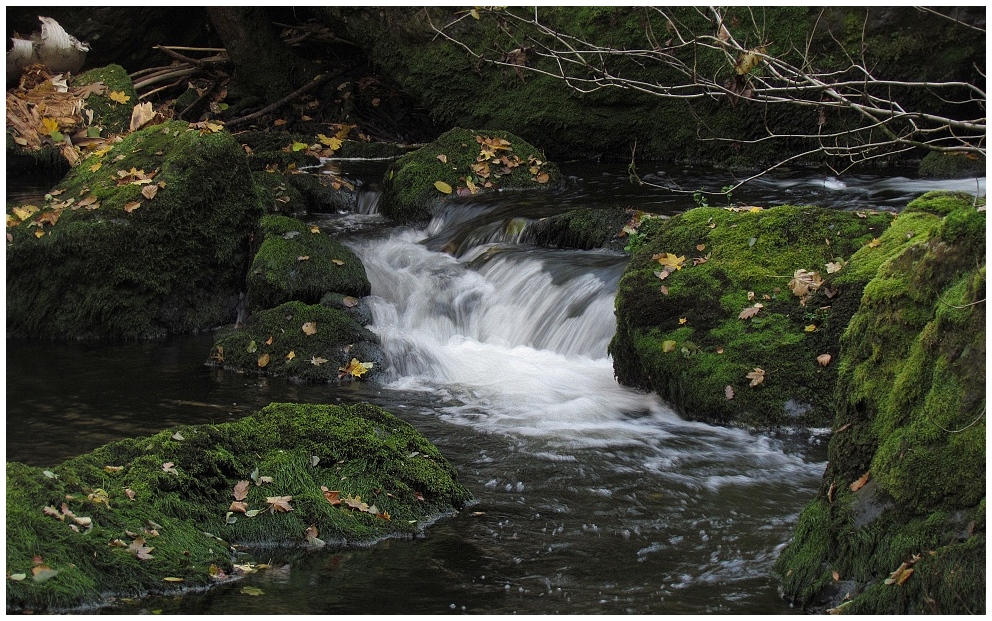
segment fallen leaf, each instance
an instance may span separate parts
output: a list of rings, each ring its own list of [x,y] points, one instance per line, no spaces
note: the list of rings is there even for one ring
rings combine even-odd
[[[453,191],[451,186],[447,183],[439,180],[434,183],[434,187],[439,191],[445,194],[449,194]]]
[[[26,574],[24,573],[18,573],[14,574],[11,574],[8,578],[13,581],[22,581],[26,578]]]
[[[840,581],[840,574],[835,569],[832,573],[832,577],[835,583],[836,582]]]
[[[727,400],[730,400],[734,398],[734,391],[732,386],[730,385],[726,385],[725,388],[725,396]]]
[[[755,387],[763,383],[765,376],[765,372],[763,369],[755,367],[753,371],[750,372],[745,376],[752,381],[750,381],[750,386]]]
[[[537,183],[543,184],[548,182],[550,178],[549,174],[546,172],[541,172],[534,178]]]
[[[812,332],[816,331],[816,326],[815,324],[811,324],[804,327],[804,332]]]
[[[274,513],[279,512],[288,512],[293,511],[293,507],[289,504],[293,497],[291,496],[278,496],[276,497],[269,497],[265,500],[271,507],[271,508]]]
[[[828,354],[823,354],[819,355],[816,359],[819,364],[824,367],[828,366],[832,359],[832,355]]]
[[[715,350],[716,353],[722,355],[724,352],[724,347],[722,346],[717,346]]]
[[[137,201],[133,201],[125,204],[124,208],[125,212],[130,213],[137,209],[141,206],[141,203]]]
[[[47,516],[52,517],[60,521],[64,521],[65,517],[59,510],[54,507],[47,506],[43,508],[43,514]]]
[[[878,238],[873,238],[873,240],[867,244],[868,247],[873,248],[878,247],[880,244],[880,239]]]
[[[705,249],[705,244],[699,244],[696,246],[696,250],[701,252],[702,251]]]
[[[444,154],[440,154],[435,157],[442,163],[447,163],[447,156]]]
[[[228,510],[232,512],[247,513],[248,509],[247,503],[240,501],[234,501],[229,506]]]
[[[185,438],[178,430],[172,437],[174,440],[181,441],[185,440]]]
[[[757,303],[750,307],[744,309],[739,315],[739,319],[744,320],[750,319],[757,315],[763,307],[762,303]]]
[[[317,225],[312,225],[308,228],[312,234],[318,234],[322,231],[321,230]]]
[[[294,141],[292,145],[292,151],[295,152],[301,151],[307,149],[309,145],[305,143],[299,142]]]
[[[54,570],[45,565],[38,565],[32,568],[32,578],[34,582],[41,583],[53,578],[59,574],[61,570]]]
[[[669,290],[667,286],[663,285],[659,288],[659,290],[662,294],[667,296],[669,294]]]
[[[259,368],[263,368],[267,366],[270,360],[270,353],[264,353],[257,359],[257,364]]]
[[[309,362],[315,366],[319,366],[324,363],[328,362],[328,360],[324,358],[315,356],[312,356],[311,361]]]
[[[250,488],[250,482],[246,480],[242,480],[237,483],[234,488],[233,492],[233,496],[235,500],[240,501],[244,500],[247,496]]]
[[[685,262],[685,256],[679,256],[663,252],[652,255],[651,259],[657,261],[664,266],[668,266],[677,270],[681,270]]]
[[[130,96],[126,95],[123,91],[111,91],[107,96],[113,101],[120,104],[126,104],[130,100]]]
[[[128,552],[134,555],[141,560],[148,560],[154,558],[151,553],[154,549],[153,547],[146,546],[144,538],[138,535],[134,540],[127,548]]]
[[[862,488],[867,482],[870,476],[870,472],[865,472],[860,478],[853,482],[850,486],[851,491],[855,492]]]
[[[122,466],[111,466],[107,465],[109,466],[104,466],[104,471],[108,472],[109,473],[116,473],[120,472],[125,468]]]
[[[129,130],[133,132],[150,123],[155,118],[156,114],[150,101],[136,105],[133,109],[129,125]]]
[[[331,259],[331,262],[338,266],[342,266],[345,265],[345,261],[338,259]]]
[[[368,362],[361,362],[353,357],[346,367],[339,368],[339,376],[342,377],[346,375],[350,375],[353,377],[360,377],[374,366],[374,363]]]
[[[326,486],[322,486],[321,489],[325,498],[332,505],[336,506],[341,504],[340,495],[340,491],[335,491],[329,490]]]
[[[291,351],[286,355],[286,359],[288,360],[291,360],[295,358],[295,351]]]
[[[167,582],[174,583],[179,583],[184,582],[184,578],[180,577],[164,577],[163,580]]]
[[[342,299],[342,303],[345,307],[350,308],[357,306],[361,302],[358,298],[351,296],[347,296]]]
[[[679,326],[680,325],[683,325],[687,323],[687,318],[683,317],[680,317],[678,321]]]
[[[849,428],[850,428],[852,423],[848,423],[837,429],[834,433],[839,433],[844,431]]]
[[[265,345],[267,346],[271,346],[273,342],[273,336],[269,335],[271,336],[265,341]]]
[[[316,322],[312,321],[311,322],[307,322],[302,325],[302,330],[306,335],[311,336],[317,333],[317,329]]]
[[[269,476],[260,476],[256,482],[256,485],[259,486],[266,483],[273,483],[274,481],[273,477]]]
[[[788,286],[796,297],[805,298],[811,291],[815,291],[822,284],[822,280],[817,272],[809,272],[804,269],[799,269],[795,271],[793,278],[789,281]]]
[[[669,353],[675,350],[677,345],[676,341],[672,340],[666,340],[662,342],[662,351],[665,353]]]
[[[257,351],[257,346],[256,342],[252,339],[246,347],[247,354],[248,353],[253,353]]]
[[[832,274],[840,271],[843,267],[843,262],[829,262],[824,266],[826,266],[826,270],[828,274]]]
[[[247,595],[252,596],[259,596],[264,594],[264,591],[262,589],[255,587],[246,587],[248,586],[242,588],[240,592]]]
[[[178,474],[177,470],[174,467],[174,462],[166,462],[162,464],[162,468],[164,472],[174,474]]]
[[[124,488],[124,492],[132,502],[135,498],[135,493],[132,489],[128,488]]]
[[[149,200],[154,199],[160,186],[154,185],[147,185],[142,188],[141,192],[142,196]]]

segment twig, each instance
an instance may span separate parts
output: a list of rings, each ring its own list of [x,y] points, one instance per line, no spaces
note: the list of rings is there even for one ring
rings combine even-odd
[[[330,73],[326,73],[318,76],[300,88],[274,103],[256,112],[232,120],[227,122],[225,126],[230,127],[254,120],[264,115],[277,110],[294,99],[322,84],[332,77]]]

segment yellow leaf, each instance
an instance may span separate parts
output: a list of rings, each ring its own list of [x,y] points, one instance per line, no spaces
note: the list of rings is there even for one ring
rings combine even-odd
[[[317,329],[316,322],[312,321],[311,322],[307,322],[302,325],[302,330],[306,335],[311,336],[317,333]]]
[[[59,125],[57,121],[48,117],[41,119],[42,129],[38,132],[44,135],[51,135],[59,131]]]
[[[14,207],[12,210],[17,217],[22,221],[26,220],[30,217],[35,213],[39,211],[39,208],[33,205],[24,205],[26,206]]]
[[[126,95],[123,91],[111,91],[108,96],[112,100],[120,104],[126,104],[130,100],[130,96]]]
[[[684,325],[686,322],[687,324],[687,318],[683,317],[680,317],[678,321],[679,325]]]
[[[263,368],[269,363],[270,359],[270,353],[264,353],[258,358],[257,363],[258,367]]]
[[[338,259],[331,259],[331,262],[338,266],[342,266],[345,265],[345,261]]]
[[[291,360],[295,358],[295,351],[291,351],[286,355],[286,359],[288,360]]]
[[[873,248],[877,247],[880,243],[880,239],[878,238],[874,238],[871,242],[867,244],[868,247]]]
[[[355,377],[360,377],[374,366],[372,362],[364,363],[355,358],[352,358],[349,364],[345,367],[339,368],[340,374],[341,376],[348,375]]]
[[[99,170],[102,166],[102,162],[97,162],[89,167],[90,172],[95,172]]]
[[[34,233],[37,238],[39,238],[45,235],[46,233],[42,230],[39,229]]]
[[[469,12],[471,16],[472,17],[477,20],[479,20],[480,16],[479,11],[473,8]]]
[[[336,137],[329,137],[322,134],[318,134],[317,136],[320,143],[328,147],[332,150],[336,150],[339,149],[343,142],[340,138]]]
[[[292,151],[295,152],[306,150],[308,147],[307,143],[295,142],[292,145]]]
[[[804,331],[807,332],[813,332],[817,329],[815,324],[811,324],[806,326],[805,325]]]
[[[652,260],[657,260],[661,265],[671,267],[677,270],[681,270],[685,262],[685,256],[680,256],[663,252],[653,255],[652,256]]]
[[[318,234],[321,232],[320,228],[316,225],[311,225],[309,231],[313,234]]]
[[[665,353],[669,353],[675,350],[677,345],[676,341],[672,340],[666,340],[662,342],[662,351]]]
[[[541,172],[534,178],[537,183],[543,184],[548,182],[550,178],[549,174],[546,172]]]
[[[447,183],[443,181],[436,181],[433,186],[439,191],[445,194],[450,194],[452,191],[452,187]]]
[[[262,589],[255,587],[242,587],[241,593],[252,596],[259,596],[264,594],[264,591]]]
[[[176,583],[184,582],[184,578],[180,577],[166,577],[162,579],[167,582]]]

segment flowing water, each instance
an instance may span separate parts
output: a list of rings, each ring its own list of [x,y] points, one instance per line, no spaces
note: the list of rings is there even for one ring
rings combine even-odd
[[[576,206],[619,206],[670,214],[692,206],[688,196],[628,183],[626,176],[603,168],[576,168],[566,189],[552,193],[502,193],[442,211],[427,228],[391,227],[375,214],[376,191],[364,190],[354,213],[315,218],[324,230],[335,231],[363,258],[372,286],[373,330],[380,336],[390,366],[384,382],[315,386],[213,370],[203,365],[211,343],[210,334],[123,345],[7,341],[7,458],[45,467],[114,439],[154,432],[176,424],[231,421],[272,401],[343,403],[371,401],[407,420],[438,446],[478,501],[456,517],[438,522],[415,540],[388,540],[370,548],[278,553],[270,568],[209,592],[116,605],[107,612],[163,611],[169,613],[417,613],[635,613],[642,614],[721,613],[785,614],[791,611],[778,597],[770,570],[801,509],[814,494],[824,467],[826,436],[815,432],[788,434],[757,433],[684,421],[655,396],[618,386],[605,350],[614,330],[613,297],[627,258],[617,252],[553,250],[527,243],[527,222]],[[985,180],[938,183],[866,176],[843,179],[783,176],[764,180],[733,198],[753,204],[815,203],[838,207],[898,209],[919,192],[942,186],[984,193]],[[689,171],[648,175],[654,182],[720,188],[727,181]],[[246,584],[264,589],[262,598],[239,593]]]

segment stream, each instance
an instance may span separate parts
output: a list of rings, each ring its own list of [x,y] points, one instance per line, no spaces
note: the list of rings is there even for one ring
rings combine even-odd
[[[375,213],[375,189],[365,188],[354,212],[308,218],[347,243],[364,261],[372,286],[373,329],[380,337],[390,367],[383,382],[301,386],[279,378],[249,377],[204,366],[213,339],[211,333],[129,344],[29,342],[7,339],[7,460],[47,467],[116,439],[153,433],[177,424],[226,423],[275,401],[334,403],[373,402],[411,423],[440,449],[478,501],[458,515],[434,524],[415,540],[389,540],[368,548],[253,552],[249,559],[273,566],[207,592],[113,603],[104,613],[235,614],[787,614],[794,612],[779,599],[771,569],[800,512],[815,493],[825,467],[827,434],[823,431],[758,433],[685,421],[655,396],[617,385],[606,349],[615,329],[612,300],[627,258],[618,252],[547,249],[527,243],[526,222],[574,207],[626,207],[671,215],[693,206],[692,196],[629,183],[624,166],[571,165],[565,189],[552,192],[508,192],[461,200],[459,208],[442,210],[426,228],[392,226]],[[898,209],[927,189],[957,189],[985,194],[985,179],[935,182],[873,175],[826,177],[802,173],[766,177],[734,195],[745,204],[813,203],[844,209]],[[680,170],[643,175],[651,183],[717,189],[729,183],[724,173]],[[31,183],[8,179],[8,200],[30,196]],[[381,178],[381,169],[346,164],[358,178]],[[265,595],[252,598],[239,592],[245,585],[261,588]]]

